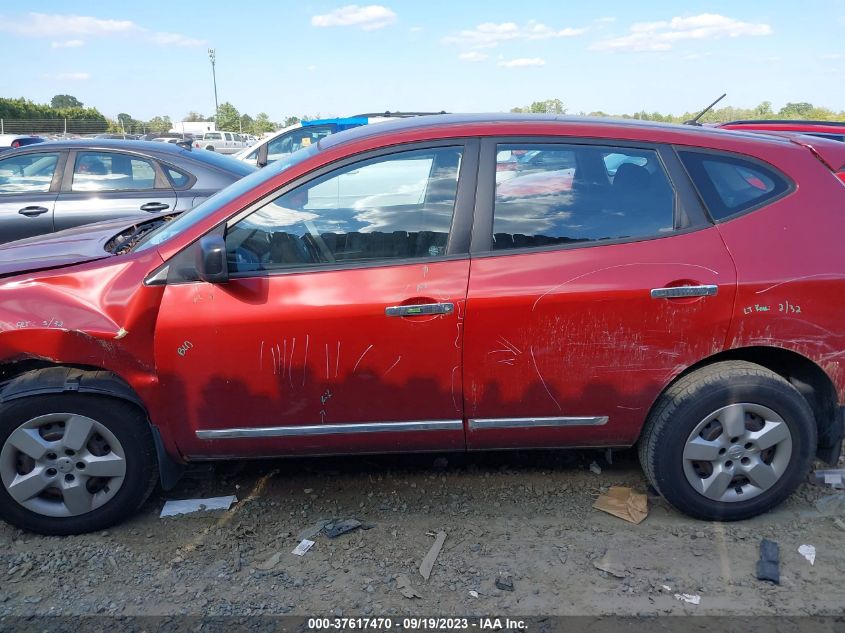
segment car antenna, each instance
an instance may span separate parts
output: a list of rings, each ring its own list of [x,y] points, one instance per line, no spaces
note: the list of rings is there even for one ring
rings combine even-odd
[[[721,96],[709,105],[696,116],[692,119],[683,122],[684,126],[685,125],[701,126],[702,124],[697,121],[708,112],[719,102],[725,97],[727,93],[723,93]]]

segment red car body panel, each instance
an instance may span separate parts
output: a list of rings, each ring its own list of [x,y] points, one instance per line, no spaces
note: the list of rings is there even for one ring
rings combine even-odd
[[[542,120],[491,123],[472,120],[398,129],[388,137],[379,129],[361,131],[255,187],[157,248],[88,262],[94,251],[72,253],[59,263],[81,262],[53,270],[35,270],[38,249],[45,255],[74,246],[61,236],[30,245],[29,264],[8,264],[0,291],[0,363],[32,359],[108,370],[124,379],[142,400],[170,455],[177,459],[286,454],[544,446],[626,446],[635,442],[649,409],[664,388],[684,370],[724,350],[761,345],[790,349],[821,366],[836,386],[840,404],[845,392],[845,293],[841,292],[845,261],[841,245],[843,187],[806,147],[780,139],[707,130],[590,121],[562,123]],[[148,287],[143,281],[187,246],[239,211],[311,170],[357,153],[390,145],[446,138],[488,136],[586,138],[686,145],[745,154],[771,163],[801,184],[776,203],[714,226],[645,241],[351,269],[258,277],[214,285],[203,282]],[[196,430],[335,423],[354,425],[374,421],[462,421],[460,428],[432,431],[214,440],[198,438]],[[607,424],[566,428],[472,429],[471,419],[558,416],[608,416]],[[428,317],[385,318],[385,307],[433,300],[454,303],[455,313]],[[650,299],[649,289],[687,283],[717,285],[717,296],[680,300]]]

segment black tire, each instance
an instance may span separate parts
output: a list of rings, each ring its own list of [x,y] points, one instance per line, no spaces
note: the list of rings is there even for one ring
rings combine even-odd
[[[107,397],[78,394],[52,394],[20,398],[0,405],[0,447],[5,446],[8,438],[20,425],[39,416],[60,413],[78,414],[95,420],[104,426],[118,439],[125,455],[126,471],[120,489],[101,506],[84,514],[62,517],[44,516],[25,507],[12,498],[4,485],[0,485],[0,518],[22,529],[46,535],[69,535],[101,530],[124,520],[138,510],[154,489],[158,479],[157,459],[153,437],[145,414],[137,407],[127,402]]]
[[[807,474],[816,449],[817,431],[812,409],[802,395],[785,379],[760,365],[743,361],[725,361],[706,366],[685,376],[669,387],[656,403],[644,427],[638,444],[640,462],[648,480],[667,501],[679,510],[695,518],[707,520],[732,521],[750,518],[772,509],[791,495]],[[692,486],[685,475],[683,453],[690,434],[709,415],[725,406],[747,402],[757,404],[776,412],[786,424],[791,434],[792,450],[788,464],[779,478],[770,488],[747,500],[725,502],[706,497]]]

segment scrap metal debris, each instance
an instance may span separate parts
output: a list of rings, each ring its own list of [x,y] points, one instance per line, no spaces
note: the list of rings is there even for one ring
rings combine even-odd
[[[330,520],[326,519],[322,519],[313,525],[306,528],[301,531],[298,535],[298,540],[311,539],[315,537],[323,530],[325,526],[331,522]]]
[[[814,565],[816,554],[816,550],[815,546],[807,544],[803,544],[798,548],[798,552],[812,565]]]
[[[647,495],[636,492],[630,488],[619,486],[612,486],[608,491],[600,496],[593,504],[593,508],[603,511],[635,524],[641,523],[648,515]]]
[[[323,532],[328,538],[333,539],[341,535],[352,531],[362,527],[362,523],[356,519],[339,519],[326,523],[323,528]]]
[[[700,604],[701,598],[700,596],[695,594],[679,593],[675,593],[674,596],[677,600],[696,605]]]
[[[628,574],[627,570],[621,565],[610,560],[609,553],[607,553],[601,558],[593,561],[593,565],[597,569],[620,579],[625,578]]]
[[[836,489],[845,489],[845,469],[834,469],[832,470],[818,470],[814,473],[817,484],[818,483],[830,486]]]
[[[760,544],[760,559],[757,563],[757,579],[771,582],[775,584],[779,585],[779,547],[777,543],[767,539],[763,539]]]
[[[496,578],[495,583],[496,588],[505,591],[514,592],[514,587],[513,580],[511,576],[500,575]]]
[[[410,580],[406,574],[401,574],[396,577],[397,587],[402,595],[406,598],[412,599],[415,598],[422,598],[422,595],[417,592],[413,587]]]
[[[435,541],[421,563],[419,570],[420,573],[426,581],[429,579],[433,566],[439,554],[447,536],[445,532],[441,531],[436,534]]]
[[[602,471],[601,467],[600,467],[596,461],[593,461],[589,466],[589,470],[593,473],[597,475],[600,475]]]
[[[229,510],[238,499],[234,494],[229,496],[200,499],[170,500],[166,501],[161,511],[160,518],[185,514],[203,511],[224,510]]]

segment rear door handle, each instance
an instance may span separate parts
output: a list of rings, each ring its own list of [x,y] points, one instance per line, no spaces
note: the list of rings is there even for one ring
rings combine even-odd
[[[144,211],[150,212],[154,212],[161,211],[168,209],[170,205],[158,202],[149,202],[141,205],[140,209]]]
[[[699,285],[697,286],[682,286],[658,288],[650,290],[651,298],[656,299],[664,298],[668,299],[677,298],[700,297],[707,296],[715,296],[718,291],[718,286],[714,285]]]
[[[28,206],[19,210],[18,213],[25,216],[30,217],[35,217],[48,212],[48,209],[43,207],[37,206]]]
[[[449,314],[454,312],[454,303],[431,303],[429,304],[404,305],[385,307],[385,316],[392,317],[417,316],[439,314]]]

